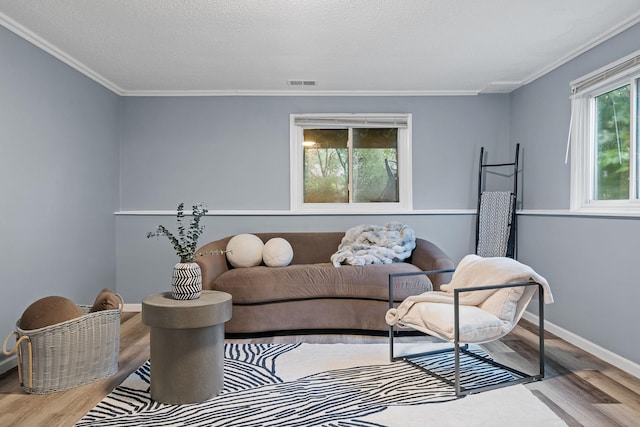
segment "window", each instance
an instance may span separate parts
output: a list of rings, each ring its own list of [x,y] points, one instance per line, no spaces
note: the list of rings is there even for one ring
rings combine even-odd
[[[410,144],[411,114],[292,114],[291,119],[291,206],[293,211],[346,212],[409,211],[411,207],[411,189]]]
[[[610,214],[625,213],[640,213],[640,175],[638,159],[639,147],[638,123],[639,119],[640,53],[636,53],[572,83],[572,99],[571,140],[573,153],[572,164],[572,189],[571,210],[589,212],[590,211]]]

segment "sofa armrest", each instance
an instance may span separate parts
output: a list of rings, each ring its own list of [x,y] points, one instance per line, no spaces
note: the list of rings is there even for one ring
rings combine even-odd
[[[210,251],[225,251],[229,238],[223,239],[211,242],[203,246],[196,250],[196,254],[203,253],[203,255],[195,257],[195,261],[201,268],[203,290],[214,290],[213,283],[218,276],[229,270],[229,266],[225,253],[213,254],[209,254]]]
[[[437,246],[431,242],[420,238],[416,238],[416,246],[411,255],[409,262],[424,271],[447,270],[451,270],[455,268],[453,261]],[[440,285],[450,283],[452,273],[436,273],[428,276],[432,283],[434,290],[440,290]]]

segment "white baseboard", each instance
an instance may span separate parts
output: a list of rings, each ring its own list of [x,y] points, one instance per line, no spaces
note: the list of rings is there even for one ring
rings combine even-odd
[[[11,355],[4,360],[0,361],[0,374],[2,374],[16,367],[17,365],[17,356],[15,355]]]
[[[545,330],[551,333],[583,350],[620,369],[636,377],[640,378],[640,365],[629,360],[623,357],[585,339],[552,323],[545,320],[544,325]],[[528,312],[524,312],[523,318],[535,324],[540,320],[538,316]]]
[[[142,311],[142,307],[141,303],[134,304],[130,304],[124,303],[122,311],[125,312],[140,312]]]

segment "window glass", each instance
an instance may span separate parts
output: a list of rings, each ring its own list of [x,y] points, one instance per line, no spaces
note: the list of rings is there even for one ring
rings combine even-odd
[[[629,199],[630,183],[629,179],[630,173],[630,85],[626,85],[595,97],[595,156],[594,173],[595,177],[594,190],[594,200],[620,200]]]
[[[348,129],[304,129],[304,203],[348,203],[349,199],[348,187],[349,177]]]
[[[397,128],[380,128],[368,129],[353,129],[353,201],[357,203],[386,202],[399,202],[397,171]]]

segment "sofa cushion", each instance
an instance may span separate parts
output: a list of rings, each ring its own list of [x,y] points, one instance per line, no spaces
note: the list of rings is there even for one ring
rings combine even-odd
[[[321,263],[329,263],[332,254],[336,252],[345,232],[289,232],[287,233],[254,233],[265,242],[276,237],[284,238],[291,245],[293,252],[293,256],[291,264],[301,264],[303,265]]]
[[[213,283],[214,289],[232,294],[234,304],[246,304],[303,299],[326,298],[355,298],[379,300],[384,301],[388,300],[388,281],[390,273],[412,272],[421,271],[418,267],[408,263],[397,263],[380,265],[350,266],[335,267],[329,263],[293,265],[285,267],[272,267],[260,266],[238,269],[232,269],[218,276]],[[394,290],[394,300],[401,301],[407,297],[431,290],[431,283],[426,274],[397,278]]]

